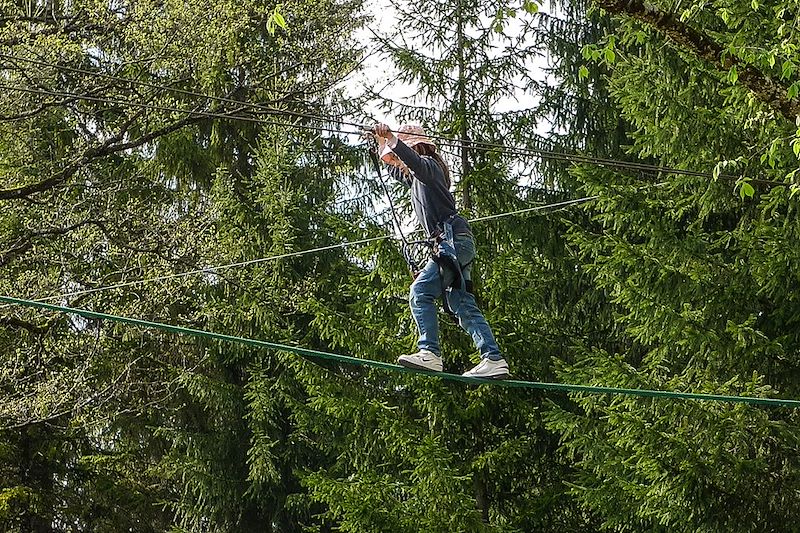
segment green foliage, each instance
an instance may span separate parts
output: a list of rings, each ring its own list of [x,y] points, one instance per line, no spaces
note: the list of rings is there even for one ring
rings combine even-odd
[[[3,63],[7,83],[36,90],[42,88],[80,95],[75,99],[9,91],[0,98],[0,134],[3,207],[0,219],[0,291],[39,298],[135,280],[159,278],[193,269],[267,255],[311,242],[312,218],[305,202],[328,203],[348,150],[339,159],[310,157],[293,147],[309,146],[317,154],[326,142],[285,125],[267,130],[264,124],[204,117],[165,108],[206,111],[221,115],[247,112],[223,100],[211,100],[193,92],[272,104],[317,114],[332,85],[347,73],[359,56],[348,35],[360,22],[357,4],[289,2],[281,6],[211,1],[203,3],[139,2],[128,7],[85,1],[30,14],[17,4],[4,3],[0,39],[4,53],[21,58]],[[250,395],[283,371],[276,366],[265,376],[253,354],[81,319],[4,310],[0,325],[2,492],[1,530],[49,529],[105,531],[149,531],[176,528],[237,531],[271,523],[285,531],[296,531],[318,511],[311,504],[286,510],[287,493],[302,492],[293,468],[316,464],[308,448],[296,450],[288,439],[289,409],[305,394],[296,384],[267,404]],[[130,316],[293,341],[310,320],[296,295],[313,286],[314,261],[303,271],[299,262],[231,275],[230,271],[130,286],[123,289],[58,297],[67,303]],[[314,238],[330,243],[334,237],[321,228]],[[288,31],[268,33],[269,20]],[[96,96],[121,102],[111,103],[83,98]],[[25,59],[61,64],[62,69]],[[107,76],[140,80],[139,85]]]
[[[274,35],[277,28],[279,27],[285,31],[288,27],[286,21],[280,11],[283,5],[279,4],[274,8],[274,10],[267,20],[267,31],[271,34],[269,35]]]
[[[473,387],[183,338],[76,318],[0,309],[0,525],[4,530],[125,531],[617,531],[783,531],[800,514],[797,412],[748,406]],[[789,100],[798,96],[795,2],[682,2],[678,17],[725,50],[719,63],[707,62],[633,18],[611,19],[577,2],[545,7],[525,2],[418,2],[405,6],[396,37],[386,47],[403,81],[419,85],[420,107],[401,109],[400,120],[422,121],[433,131],[474,140],[595,155],[709,172],[712,178],[613,171],[593,165],[570,166],[468,147],[451,157],[459,200],[469,218],[582,196],[599,197],[580,208],[475,225],[479,301],[517,378],[585,384],[755,396],[798,398],[798,189],[794,182],[800,145],[799,125],[776,111],[746,83],[762,74]],[[94,293],[66,293],[298,251],[386,233],[389,218],[372,204],[380,189],[361,150],[342,136],[299,128],[309,123],[297,113],[327,114],[364,103],[343,101],[336,89],[361,57],[351,35],[363,22],[359,2],[285,2],[279,5],[213,0],[198,3],[140,2],[127,7],[90,1],[45,7],[4,2],[0,38],[6,84],[79,95],[74,97],[8,91],[0,96],[0,270],[0,292],[36,298],[55,296],[69,305],[388,361],[412,347],[417,333],[407,310],[408,272],[392,241],[337,249]],[[444,318],[441,322],[446,371],[461,372],[476,360],[470,340]],[[494,112],[518,87],[536,105],[516,112]],[[265,103],[295,115],[271,116],[224,99]],[[548,82],[532,74],[530,58],[548,51]],[[668,12],[674,3],[655,1],[650,7]],[[192,115],[192,109],[229,118]]]
[[[582,166],[573,173],[588,194],[601,195],[590,209],[593,224],[573,224],[568,238],[580,256],[581,269],[606,299],[614,321],[607,338],[577,347],[557,363],[560,380],[580,383],[772,397],[797,397],[794,328],[785,321],[794,311],[793,285],[796,263],[792,258],[795,202],[790,187],[765,185],[757,180],[791,180],[796,164],[792,145],[796,128],[742,83],[745,73],[751,80],[755,72],[792,89],[795,58],[787,53],[787,38],[777,5],[721,2],[683,4],[682,18],[693,30],[712,37],[736,63],[719,69],[644,25],[627,18],[616,33],[616,61],[611,65],[600,51],[607,38],[586,49],[585,58],[610,67],[609,81],[614,103],[632,125],[630,153],[665,165],[713,172],[713,180],[668,175],[636,177]],[[563,450],[576,469],[570,493],[601,519],[604,528],[616,531],[672,531],[711,532],[785,529],[798,513],[797,501],[783,497],[798,482],[796,414],[789,411],[717,405],[574,395],[575,405],[548,410],[546,427],[561,435]],[[673,5],[655,1],[652,9],[671,10]]]

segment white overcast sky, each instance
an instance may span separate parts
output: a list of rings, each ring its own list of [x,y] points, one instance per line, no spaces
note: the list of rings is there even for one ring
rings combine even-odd
[[[394,80],[396,70],[390,62],[382,58],[378,51],[366,59],[364,71],[348,81],[347,88],[354,95],[362,92],[365,86],[372,86],[384,96],[401,103],[411,103],[410,97],[415,93],[415,87],[403,84]],[[390,34],[395,25],[396,11],[392,0],[365,0],[365,10],[375,18],[371,26],[372,30],[381,35]],[[514,98],[508,98],[495,105],[495,112],[503,112],[531,107],[534,101],[531,96],[520,93]],[[370,45],[373,41],[373,35],[369,30],[365,29],[358,32],[357,36],[361,42]],[[382,119],[391,126],[396,122],[392,116],[380,116],[384,112],[373,109],[368,110],[377,118]],[[537,58],[530,66],[545,75],[542,69],[546,62],[546,58]],[[507,31],[513,31],[514,21],[507,22]],[[420,43],[420,49],[424,48],[424,43]],[[368,55],[372,50],[368,49]]]

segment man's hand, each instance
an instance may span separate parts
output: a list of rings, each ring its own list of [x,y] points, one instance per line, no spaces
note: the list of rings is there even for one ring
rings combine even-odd
[[[397,138],[388,126],[383,123],[377,123],[372,129],[372,133],[377,137],[379,145],[379,158],[385,163],[403,170],[407,169],[406,165],[391,151],[397,144]]]
[[[380,137],[386,140],[390,147],[396,146],[396,139],[394,134],[391,130],[385,123],[379,123],[374,126],[373,130],[376,136]]]

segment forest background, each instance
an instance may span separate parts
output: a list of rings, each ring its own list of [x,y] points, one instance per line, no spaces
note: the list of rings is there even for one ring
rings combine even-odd
[[[359,0],[290,0],[277,5],[250,0],[0,1],[0,294],[384,361],[413,348],[416,335],[405,301],[410,277],[395,242],[385,239],[343,248],[340,243],[384,236],[393,228],[379,180],[352,124],[372,120],[361,111],[376,106],[400,120],[421,122],[438,137],[453,169],[459,206],[470,219],[581,198],[593,200],[475,224],[478,298],[518,379],[777,398],[800,398],[800,255],[795,177],[800,149],[799,1],[681,0],[555,0],[544,10],[534,1],[425,0],[396,2],[397,30],[361,46],[355,34],[375,25]],[[72,316],[3,305],[0,314],[0,527],[3,531],[636,532],[797,531],[800,527],[800,433],[797,409],[476,386],[347,365]],[[378,87],[356,96],[344,90],[369,56],[394,64],[400,82],[420,88],[413,106],[382,100]],[[442,317],[446,371],[459,373],[476,361],[470,340]],[[526,109],[498,110],[498,102],[522,92],[534,103]],[[327,250],[229,268],[211,268],[321,247]],[[543,151],[588,155],[580,161],[541,156]],[[391,191],[405,217],[410,210],[404,190]]]

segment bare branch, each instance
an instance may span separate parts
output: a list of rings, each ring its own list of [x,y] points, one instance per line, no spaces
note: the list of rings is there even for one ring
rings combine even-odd
[[[1,325],[17,329],[23,329],[35,334],[42,334],[46,333],[50,326],[41,326],[12,317],[0,317],[0,325]]]
[[[99,146],[86,149],[81,157],[71,163],[59,172],[44,180],[36,183],[13,189],[0,190],[0,200],[17,199],[49,190],[65,182],[85,165],[97,159],[125,150],[138,147],[157,138],[204,119],[204,117],[190,116],[162,128],[141,136],[131,141],[122,143],[125,131],[130,125],[130,121],[115,135]]]

